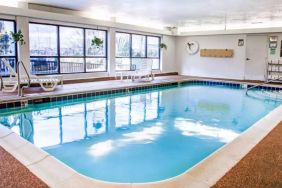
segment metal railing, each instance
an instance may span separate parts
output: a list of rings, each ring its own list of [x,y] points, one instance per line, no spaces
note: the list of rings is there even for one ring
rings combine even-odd
[[[31,80],[27,70],[23,62],[22,61],[18,61],[17,64],[17,71],[18,87],[18,96],[22,97],[24,96],[23,92],[25,88],[26,89],[29,88],[31,84]],[[21,64],[24,69],[25,73],[27,77],[27,85],[25,86],[21,86],[20,70],[20,66]]]
[[[59,73],[59,66],[57,61],[33,61],[35,62],[31,62],[31,70],[32,74],[54,74]],[[60,73],[69,73],[84,72],[84,63],[64,62],[60,62]],[[86,71],[105,71],[106,69],[106,64],[104,63],[86,63]]]
[[[1,81],[0,86],[0,90],[1,92],[4,86],[3,83],[3,78],[1,74],[0,75],[0,83]]]
[[[267,81],[253,86],[246,89],[246,93],[247,95],[249,90],[250,92],[250,90],[255,88],[258,87],[262,86],[269,83],[280,80],[281,78],[282,80],[282,76],[275,79],[272,79]]]

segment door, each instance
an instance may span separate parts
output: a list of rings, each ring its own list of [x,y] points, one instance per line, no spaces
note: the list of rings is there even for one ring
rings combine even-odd
[[[248,80],[266,80],[267,57],[267,52],[268,48],[267,43],[267,35],[249,35],[247,36],[246,49],[246,53],[245,74],[245,79]]]

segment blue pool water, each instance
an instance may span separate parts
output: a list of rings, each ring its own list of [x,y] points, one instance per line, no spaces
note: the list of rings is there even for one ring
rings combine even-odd
[[[167,179],[178,175],[189,169],[225,144],[231,141],[268,113],[282,103],[278,102],[247,97],[244,89],[221,86],[185,85],[186,86],[157,89],[150,91],[112,96],[107,96],[96,98],[81,99],[68,102],[42,104],[19,110],[0,111],[0,122],[28,140],[79,172],[93,178],[113,182],[149,182]]]

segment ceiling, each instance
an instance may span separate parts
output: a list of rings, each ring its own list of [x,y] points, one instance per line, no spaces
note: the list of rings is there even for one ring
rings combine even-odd
[[[25,1],[33,3],[43,4],[82,11],[81,13],[92,18],[115,21],[117,22],[133,24],[151,27],[161,28],[169,26],[174,26],[180,29],[189,31],[204,30],[238,29],[249,28],[282,27],[282,0],[142,0],[138,1],[134,0],[13,0],[16,1]]]

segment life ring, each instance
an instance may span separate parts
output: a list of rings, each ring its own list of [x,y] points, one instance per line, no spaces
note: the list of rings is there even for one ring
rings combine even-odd
[[[186,44],[186,50],[187,50],[189,55],[196,55],[194,54],[198,53],[199,49],[199,43],[196,41],[188,41]]]

